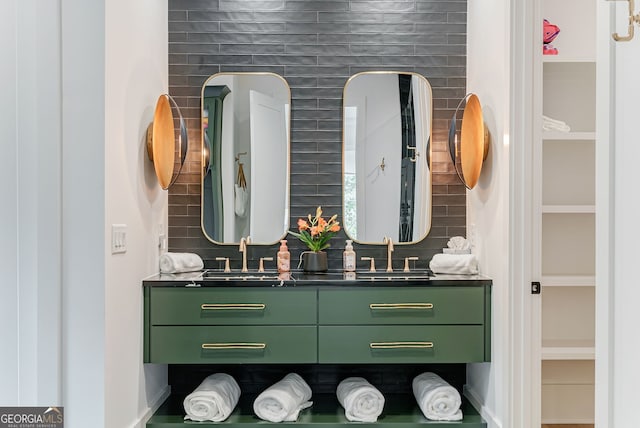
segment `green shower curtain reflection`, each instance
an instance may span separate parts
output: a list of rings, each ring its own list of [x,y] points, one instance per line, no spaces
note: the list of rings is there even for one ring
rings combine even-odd
[[[224,98],[232,91],[225,85],[218,86],[206,86],[203,95],[203,111],[208,115],[208,124],[203,130],[205,142],[208,151],[209,161],[203,184],[203,205],[210,207],[212,215],[203,218],[202,223],[207,235],[215,241],[223,241],[224,224],[223,207],[221,159],[222,151],[222,115]]]

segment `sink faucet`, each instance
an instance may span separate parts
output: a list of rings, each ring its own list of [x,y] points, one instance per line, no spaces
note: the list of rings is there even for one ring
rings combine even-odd
[[[247,246],[250,242],[250,238],[248,235],[246,238],[244,237],[241,238],[239,246],[239,250],[242,254],[242,267],[241,272],[248,272],[247,263]]]
[[[391,255],[394,250],[394,248],[393,243],[391,238],[385,236],[383,239],[383,243],[387,245],[387,267],[386,272],[393,272],[392,263],[392,257]]]

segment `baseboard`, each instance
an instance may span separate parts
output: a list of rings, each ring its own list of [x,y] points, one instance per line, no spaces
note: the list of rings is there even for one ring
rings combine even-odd
[[[502,428],[502,424],[495,416],[492,411],[485,406],[482,401],[479,394],[478,394],[471,388],[467,385],[464,385],[463,390],[463,394],[480,414],[487,423],[487,428]]]
[[[143,415],[139,417],[137,421],[131,428],[145,428],[146,423],[151,417],[158,409],[163,402],[168,398],[171,392],[171,387],[172,386],[168,385],[161,390],[156,396],[151,399],[149,407]]]

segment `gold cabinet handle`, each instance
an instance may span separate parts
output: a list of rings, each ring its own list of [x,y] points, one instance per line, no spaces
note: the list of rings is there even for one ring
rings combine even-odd
[[[434,346],[433,342],[370,342],[370,349],[394,349],[417,348],[433,348]]]
[[[254,304],[250,303],[244,304],[210,304],[206,303],[201,305],[201,310],[264,310],[267,306],[264,304]]]
[[[401,309],[433,309],[434,305],[431,303],[372,303],[369,305],[371,310]]]
[[[201,345],[202,349],[207,350],[217,350],[240,349],[245,349],[250,350],[254,349],[259,350],[267,348],[265,343],[245,343],[239,342],[241,343],[204,343]]]

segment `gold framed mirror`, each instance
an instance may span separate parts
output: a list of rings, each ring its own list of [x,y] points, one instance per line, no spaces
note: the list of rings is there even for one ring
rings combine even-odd
[[[343,95],[343,223],[346,234],[356,242],[367,244],[383,244],[386,237],[394,243],[407,244],[419,242],[427,236],[431,226],[431,171],[432,91],[428,80],[415,72],[372,71],[355,74],[345,84]]]
[[[244,238],[249,237],[251,244],[272,245],[284,237],[289,227],[289,185],[290,115],[291,96],[289,86],[285,79],[275,73],[227,72],[212,75],[204,82],[201,93],[202,146],[203,166],[201,180],[201,228],[207,239],[217,244],[237,244]]]

